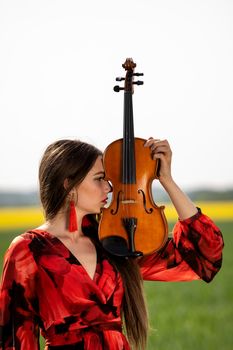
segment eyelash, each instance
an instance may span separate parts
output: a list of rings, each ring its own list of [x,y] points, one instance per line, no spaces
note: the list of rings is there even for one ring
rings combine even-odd
[[[104,180],[104,177],[100,177],[95,179],[98,181]]]

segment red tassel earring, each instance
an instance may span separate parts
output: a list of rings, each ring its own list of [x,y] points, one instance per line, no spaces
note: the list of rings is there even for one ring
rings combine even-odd
[[[70,206],[69,210],[70,208],[69,215],[69,224],[68,228],[69,232],[73,232],[77,231],[78,227],[77,222],[77,218],[75,204],[73,200],[70,200]]]

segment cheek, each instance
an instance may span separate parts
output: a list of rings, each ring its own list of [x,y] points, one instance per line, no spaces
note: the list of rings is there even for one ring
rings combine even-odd
[[[93,184],[81,189],[80,190],[78,193],[78,199],[79,203],[81,201],[90,201],[95,199],[95,196],[99,195],[101,191],[101,189],[98,185],[94,184]]]

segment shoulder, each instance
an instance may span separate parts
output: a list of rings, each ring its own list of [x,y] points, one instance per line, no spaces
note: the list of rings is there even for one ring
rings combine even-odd
[[[30,254],[30,249],[29,247],[32,241],[33,241],[33,237],[34,235],[29,232],[26,232],[22,234],[17,236],[16,236],[10,244],[8,249],[7,250],[5,255],[5,259],[16,260],[16,261],[25,258],[26,255]]]
[[[3,269],[2,280],[8,281],[7,284],[14,280],[15,282],[23,284],[27,280],[34,278],[35,274],[37,273],[38,269],[34,256],[30,248],[30,244],[32,241],[31,237],[26,234],[22,234],[14,238],[6,252],[4,258],[4,265]]]

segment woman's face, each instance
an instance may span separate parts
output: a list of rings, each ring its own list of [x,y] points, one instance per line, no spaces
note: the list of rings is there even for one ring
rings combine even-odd
[[[77,203],[76,207],[78,211],[81,211],[83,215],[90,214],[100,213],[101,208],[107,203],[107,195],[109,191],[110,193],[111,188],[107,181],[103,179],[105,175],[101,156],[99,156],[95,163],[82,182],[77,188]]]

